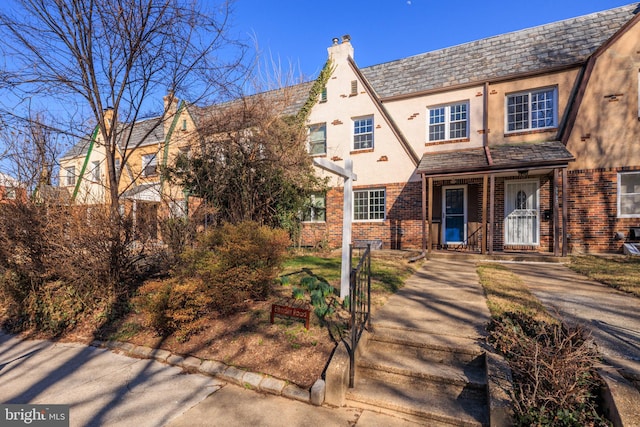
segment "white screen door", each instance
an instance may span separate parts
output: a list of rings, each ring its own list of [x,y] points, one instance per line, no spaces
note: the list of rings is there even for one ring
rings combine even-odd
[[[538,187],[539,185],[537,181],[514,181],[512,182],[506,182],[505,195],[505,243],[516,245],[535,245],[539,244],[539,206]]]

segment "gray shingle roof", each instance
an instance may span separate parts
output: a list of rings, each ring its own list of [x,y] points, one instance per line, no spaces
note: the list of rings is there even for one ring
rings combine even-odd
[[[544,142],[496,145],[488,147],[494,165],[489,165],[483,147],[452,151],[428,153],[424,154],[418,168],[418,173],[424,173],[428,175],[435,175],[439,174],[471,172],[486,170],[510,169],[528,167],[562,165],[574,160],[573,156],[560,141],[555,141]]]
[[[127,124],[119,124],[121,134],[119,140],[121,145],[126,142],[130,131],[131,133],[130,141],[128,139],[128,147],[136,147],[142,145],[157,143],[164,140],[164,127],[161,122],[161,118],[154,118],[137,121],[133,127]],[[81,139],[62,156],[62,159],[69,159],[86,155],[91,141],[90,136]]]
[[[475,41],[406,58],[395,61],[363,68],[362,72],[381,98],[445,88],[470,83],[488,81],[524,73],[549,70],[581,63],[635,15],[633,12],[639,7],[637,3],[625,6]]]

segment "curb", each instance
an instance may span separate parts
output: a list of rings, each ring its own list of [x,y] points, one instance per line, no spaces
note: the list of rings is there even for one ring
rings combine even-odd
[[[325,390],[325,383],[321,378],[316,381],[309,391],[288,382],[265,374],[256,373],[244,370],[214,360],[204,360],[194,357],[174,354],[166,350],[153,348],[145,346],[138,346],[130,343],[115,341],[101,341],[97,340],[90,343],[91,347],[106,348],[139,359],[152,359],[170,365],[178,367],[190,373],[198,373],[220,379],[248,389],[288,398],[317,406],[321,406],[324,402]]]

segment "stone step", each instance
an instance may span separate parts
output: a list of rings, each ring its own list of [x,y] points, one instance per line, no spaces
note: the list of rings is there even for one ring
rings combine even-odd
[[[406,416],[423,418],[425,425],[447,425],[476,427],[488,425],[488,411],[486,401],[486,393],[471,387],[448,385],[424,382],[416,384],[397,383],[388,378],[371,377],[364,372],[358,376],[354,389],[347,390],[347,406],[357,407],[407,415]]]
[[[368,376],[381,378],[383,377],[401,383],[411,383],[430,382],[442,384],[450,384],[458,386],[465,386],[486,391],[486,378],[484,360],[484,356],[477,357],[480,361],[474,360],[469,363],[443,363],[439,360],[434,362],[430,357],[422,358],[406,351],[398,352],[391,351],[386,347],[375,347],[369,347],[365,353],[357,359],[358,372],[367,372]],[[425,350],[420,348],[420,352]]]

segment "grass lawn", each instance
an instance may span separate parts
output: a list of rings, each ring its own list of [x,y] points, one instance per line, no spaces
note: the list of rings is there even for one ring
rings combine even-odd
[[[487,304],[493,318],[499,317],[506,313],[521,313],[526,314],[538,320],[555,323],[556,321],[546,310],[540,302],[529,290],[524,284],[521,279],[504,265],[495,263],[482,263],[477,266],[477,270],[479,277],[487,298]]]
[[[640,257],[609,257],[587,256],[577,256],[571,258],[571,263],[567,265],[575,271],[597,281],[612,287],[632,294],[640,298]]]

